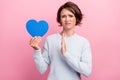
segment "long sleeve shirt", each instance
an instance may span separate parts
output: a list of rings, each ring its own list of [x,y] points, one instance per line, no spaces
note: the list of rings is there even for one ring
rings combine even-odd
[[[76,34],[76,33],[73,35],[69,37],[64,37],[64,38],[66,45],[67,50],[65,54],[63,55],[62,56],[61,49],[61,38],[62,36],[58,33],[56,34],[54,34],[47,37],[46,39],[43,47],[42,50],[35,50],[34,59],[36,65],[38,70],[41,72],[39,73],[44,73],[47,69],[49,65],[50,67],[50,71],[48,76],[48,80],[81,80],[80,74],[83,74],[85,76],[89,76],[91,74],[92,68],[92,61],[91,48],[88,40],[85,38]]]

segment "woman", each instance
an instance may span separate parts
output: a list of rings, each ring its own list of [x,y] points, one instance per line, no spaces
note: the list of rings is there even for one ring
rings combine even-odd
[[[50,71],[48,76],[48,80],[81,80],[80,74],[82,74],[86,76],[88,76],[91,74],[92,66],[92,61],[91,50],[90,45],[88,40],[81,36],[75,33],[75,26],[80,24],[80,23],[82,19],[82,15],[81,11],[77,5],[75,3],[71,2],[67,2],[58,9],[57,18],[58,23],[60,23],[60,27],[61,25],[63,29],[62,30],[60,33],[58,33],[48,36],[45,41],[44,46],[41,51],[39,45],[38,45],[41,40],[41,38],[39,37],[35,37],[30,40],[30,45],[35,51],[34,56],[34,60],[38,70],[42,73],[44,73],[47,69],[49,65],[50,67]]]

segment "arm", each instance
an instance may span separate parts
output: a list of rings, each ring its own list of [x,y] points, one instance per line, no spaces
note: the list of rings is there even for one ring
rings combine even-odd
[[[43,54],[41,50],[36,50],[35,49],[34,54],[33,58],[34,56],[34,61],[39,72],[43,74],[47,69],[49,64],[50,64],[50,60],[48,54],[49,53],[45,50],[43,50]]]
[[[44,73],[47,69],[48,65],[50,64],[50,60],[48,54],[49,53],[48,50],[48,44],[46,39],[43,49],[42,48],[42,52],[39,46],[38,45],[38,44],[40,41],[39,37],[34,37],[36,38],[32,38],[30,42],[31,47],[35,48],[34,49],[34,54],[33,58],[34,56],[34,61],[36,65],[38,70],[39,70],[40,73]]]
[[[66,51],[66,52],[63,56],[66,62],[76,71],[86,76],[89,76],[91,74],[92,68],[92,59],[90,46],[88,42],[86,43],[85,44],[83,48],[81,59],[77,59],[73,57],[70,53]]]

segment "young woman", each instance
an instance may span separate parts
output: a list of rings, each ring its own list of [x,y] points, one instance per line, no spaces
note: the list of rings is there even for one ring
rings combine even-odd
[[[85,38],[81,36],[76,33],[75,32],[75,27],[81,23],[82,17],[83,16],[80,9],[79,8],[75,3],[71,2],[67,2],[64,4],[58,9],[57,18],[58,24],[59,22],[62,28],[63,28],[61,32],[59,33],[54,34],[47,37],[45,41],[44,45],[42,49],[38,45],[41,40],[41,38],[39,37],[35,37],[30,40],[30,46],[35,50],[34,55],[34,60],[38,70],[42,73],[44,73],[47,69],[49,65],[50,67],[50,71],[48,76],[48,80],[81,80],[81,79],[80,75],[82,74],[86,76],[88,76],[91,74],[92,66],[92,61],[91,48],[88,40]]]

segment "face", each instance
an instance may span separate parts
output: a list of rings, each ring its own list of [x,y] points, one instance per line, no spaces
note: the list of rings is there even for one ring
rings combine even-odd
[[[74,29],[76,22],[76,18],[74,14],[68,10],[67,9],[63,9],[61,12],[61,18],[60,16],[61,23],[63,27],[63,29],[68,29],[66,30],[70,29]]]

